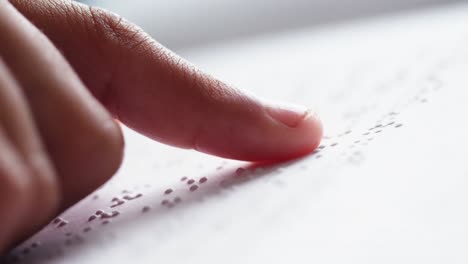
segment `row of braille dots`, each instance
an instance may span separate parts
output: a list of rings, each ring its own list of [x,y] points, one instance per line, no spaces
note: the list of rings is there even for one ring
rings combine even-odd
[[[26,246],[17,254],[9,256],[6,260],[6,263],[16,263],[29,254],[34,250],[40,247],[41,245],[41,243],[37,241]],[[2,263],[1,258],[0,259],[0,263]]]
[[[101,220],[101,225],[106,225],[110,223],[112,219],[120,215],[120,211],[114,210],[108,212],[104,210],[97,210],[95,213],[88,217],[87,222],[90,223],[98,219]],[[125,195],[121,198],[114,197],[112,200],[113,204],[108,207],[114,208],[125,203],[121,201],[131,201],[139,198],[143,196],[141,193],[134,195]],[[77,242],[80,242],[84,239],[80,235],[71,233],[72,232],[68,232],[64,234],[67,237],[65,241],[65,245],[69,246]],[[92,226],[87,226],[82,229],[82,233],[87,233],[92,230]],[[96,194],[93,198],[95,200],[99,198]],[[58,222],[63,223],[65,220],[62,219]],[[123,193],[131,193],[128,191],[124,190]],[[58,225],[62,227],[65,225]]]
[[[33,250],[38,248],[41,244],[40,242],[34,242],[30,245],[25,247],[20,251],[20,255],[15,255],[10,257],[8,261],[8,263],[15,263],[20,260],[22,256],[25,256],[31,253]],[[62,228],[66,226],[69,222],[63,218],[62,217],[58,217],[54,219],[53,219],[50,224],[56,228]]]
[[[371,127],[361,135],[367,137],[363,139],[356,139],[350,146],[350,148],[354,148],[356,144],[366,145],[374,139],[373,134],[378,134],[382,132],[385,128],[389,127],[400,128],[402,125],[402,123],[399,123],[393,120],[395,116],[399,114],[395,112],[391,112],[387,114],[386,113],[386,117],[390,117],[390,121],[386,122],[379,122],[375,125]],[[318,159],[322,157],[322,153],[324,149],[328,147],[331,148],[336,147],[340,144],[337,141],[333,140],[335,138],[329,138],[331,143],[327,144],[323,144],[318,147],[314,150],[313,155]],[[335,137],[339,138],[352,133],[351,129],[345,132]]]
[[[181,203],[182,201],[181,197],[177,196],[172,198],[173,192],[174,194],[174,189],[170,188],[168,188],[163,193],[164,197],[162,201],[161,200],[161,205],[170,208],[174,207],[177,204]],[[188,189],[190,192],[194,192],[198,190],[200,186],[200,185],[204,184],[208,181],[208,177],[202,177],[197,180],[183,176],[179,181],[183,182],[188,185]],[[146,212],[150,210],[150,207],[144,207],[142,212]]]
[[[106,210],[97,210],[95,213],[88,217],[87,222],[90,223],[96,220],[100,220],[102,225],[106,225],[110,223],[112,219],[118,217],[121,213],[116,210],[104,211]],[[126,202],[135,200],[142,197],[144,195],[140,193],[133,195],[130,194],[131,192],[127,190],[122,191],[123,197],[115,197],[111,199],[112,204],[108,207],[112,209],[122,205]],[[66,238],[65,243],[66,246],[70,246],[74,244],[80,243],[84,240],[82,236],[77,234],[70,232],[65,233]],[[82,233],[88,233],[93,230],[91,226],[87,226],[82,229]],[[94,196],[93,199],[98,199],[98,196]]]
[[[322,144],[317,147],[313,152],[312,155],[317,159],[323,158],[321,157],[323,156],[322,154],[325,148],[326,149],[327,147],[332,148],[336,147],[340,144],[335,140],[333,139],[338,138],[340,138],[346,135],[348,135],[352,133],[352,131],[351,130],[347,130],[346,132],[339,134],[335,137],[329,137],[328,140],[332,142],[327,144]]]
[[[364,146],[369,144],[369,142],[373,141],[375,137],[376,136],[380,134],[387,128],[399,128],[403,126],[403,124],[398,122],[396,122],[393,118],[389,121],[385,122],[379,122],[375,125],[367,129],[368,130],[362,133],[363,139],[357,139],[350,144],[348,148],[353,149],[353,153],[351,153],[351,156],[347,159],[353,161],[359,160],[358,161],[362,159],[362,153],[359,151],[355,150],[358,145]],[[346,152],[345,152],[341,154],[346,156]],[[393,115],[397,115],[396,114],[397,113],[391,112],[394,113]]]

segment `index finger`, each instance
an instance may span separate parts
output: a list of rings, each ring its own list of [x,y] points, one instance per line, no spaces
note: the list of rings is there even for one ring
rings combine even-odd
[[[320,121],[305,108],[279,106],[266,103],[207,75],[186,62],[159,44],[134,25],[109,12],[68,1],[55,0],[51,1],[15,1],[11,1],[48,36],[61,49],[96,97],[116,116],[129,126],[161,142],[184,148],[193,148],[203,152],[229,158],[257,161],[284,159],[301,155],[309,152],[316,148],[321,138],[322,130]]]

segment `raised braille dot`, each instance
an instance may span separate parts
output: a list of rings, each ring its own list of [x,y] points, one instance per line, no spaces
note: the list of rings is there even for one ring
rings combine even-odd
[[[161,204],[162,205],[166,205],[170,203],[170,201],[166,199],[162,201]]]
[[[142,209],[142,213],[145,213],[151,210],[151,207],[149,206],[144,206]]]
[[[189,178],[186,177],[183,177],[179,180],[184,181],[185,181]]]
[[[91,227],[87,227],[83,229],[83,232],[86,233],[91,231]]]
[[[182,199],[180,197],[176,197],[175,199],[174,197],[174,203],[177,203],[175,204],[182,202]]]
[[[63,221],[59,223],[58,228],[61,228],[67,225],[68,223],[68,221],[63,220]]]
[[[88,222],[90,222],[96,219],[98,217],[95,215],[93,215],[88,218]]]
[[[172,193],[174,191],[171,189],[166,189],[164,192],[165,195],[168,195]]]
[[[247,170],[243,168],[242,168],[238,168],[236,171],[236,175],[240,176]]]
[[[99,215],[98,216],[103,214],[105,212],[103,210],[99,210],[95,212],[95,215]]]
[[[190,189],[188,190],[192,191],[192,192],[197,190],[198,189],[198,185],[194,185],[190,186]]]
[[[208,181],[207,177],[203,177],[199,179],[199,183],[202,184],[207,182]]]
[[[188,183],[186,184],[191,185],[195,183],[195,180],[193,179],[191,179],[186,182]]]
[[[399,124],[395,125],[395,128],[398,128],[404,126],[402,124]]]
[[[62,220],[61,218],[55,218],[52,222],[53,224],[57,224],[63,221]]]

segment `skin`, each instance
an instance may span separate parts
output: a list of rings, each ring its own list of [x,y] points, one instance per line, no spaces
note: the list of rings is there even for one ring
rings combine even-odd
[[[192,149],[227,158],[254,161],[272,161],[292,158],[312,152],[319,143],[322,133],[321,124],[317,117],[305,108],[273,104],[245,93],[209,76],[160,45],[136,26],[109,12],[64,0],[0,0],[0,220],[0,255],[20,241],[33,233],[59,213],[99,187],[113,175],[121,164],[124,144],[118,121],[155,140],[181,148]]]

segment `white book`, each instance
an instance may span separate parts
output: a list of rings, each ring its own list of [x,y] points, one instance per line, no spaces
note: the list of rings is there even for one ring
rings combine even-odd
[[[468,263],[468,71],[468,5],[446,7],[318,28],[305,29],[224,44],[186,52],[185,57],[222,80],[265,97],[316,107],[324,123],[325,136],[317,152],[300,159],[284,163],[264,166],[217,158],[191,151],[176,149],[154,142],[126,129],[126,157],[122,168],[108,184],[76,205],[12,252],[10,258],[17,258],[26,263],[333,263]]]

